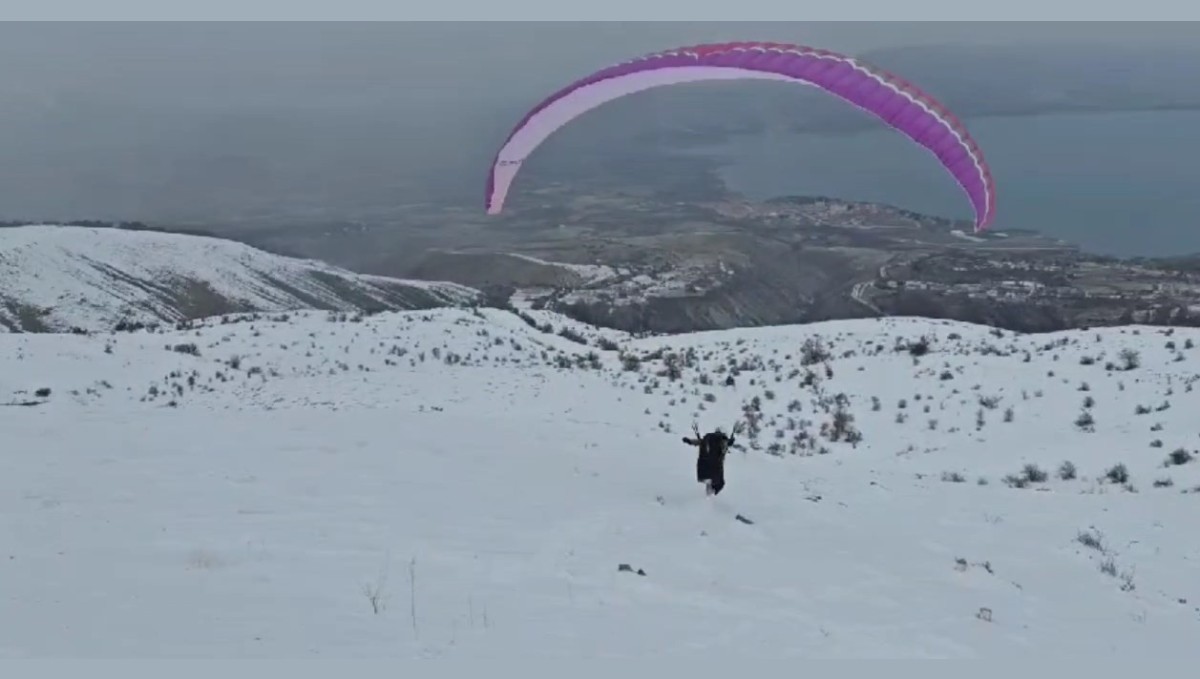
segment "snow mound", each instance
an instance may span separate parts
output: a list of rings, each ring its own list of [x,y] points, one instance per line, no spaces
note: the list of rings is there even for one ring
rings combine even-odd
[[[399,280],[357,274],[322,262],[284,257],[229,240],[199,236],[119,229],[45,225],[0,229],[0,328],[8,330],[108,330],[121,321],[142,323],[178,320],[235,311],[278,311],[311,308],[346,310],[423,308],[464,303],[476,299],[478,292],[457,284]]]

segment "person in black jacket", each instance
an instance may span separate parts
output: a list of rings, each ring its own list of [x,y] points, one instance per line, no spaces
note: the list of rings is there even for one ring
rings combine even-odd
[[[697,481],[706,484],[706,495],[714,495],[719,494],[725,485],[724,470],[724,461],[729,448],[735,444],[738,427],[735,427],[731,435],[727,435],[719,429],[701,436],[698,429],[694,426],[695,438],[683,437],[683,442],[699,448],[696,466]]]

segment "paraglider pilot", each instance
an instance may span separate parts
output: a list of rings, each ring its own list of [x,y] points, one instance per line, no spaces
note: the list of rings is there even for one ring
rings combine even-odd
[[[736,437],[743,423],[738,423],[728,436],[719,429],[701,436],[698,427],[693,425],[695,437],[683,437],[683,442],[699,448],[696,466],[697,481],[706,484],[706,495],[718,495],[725,485],[724,472],[724,461],[729,448],[735,445]]]

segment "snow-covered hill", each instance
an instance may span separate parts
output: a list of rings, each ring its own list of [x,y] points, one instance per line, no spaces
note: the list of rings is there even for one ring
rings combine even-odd
[[[1192,658],[1200,628],[1200,459],[1197,331],[1136,327],[1024,337],[956,323],[909,319],[854,321],[637,339],[604,333],[605,350],[544,331],[503,310],[438,310],[375,314],[358,322],[309,311],[276,321],[252,316],[205,320],[188,329],[85,336],[12,334],[0,338],[0,509],[0,656],[444,656],[525,658],[731,654],[737,657],[1127,655]],[[751,423],[745,452],[730,454],[727,491],[708,499],[694,479],[694,450],[679,440],[692,426],[729,428],[738,417]]]
[[[0,229],[0,331],[111,330],[116,324],[172,321],[242,311],[280,311],[298,309],[363,311],[430,308],[471,302],[479,296],[475,290],[457,284],[399,280],[358,274],[320,262],[279,256],[233,241],[199,236],[143,231],[46,225]]]

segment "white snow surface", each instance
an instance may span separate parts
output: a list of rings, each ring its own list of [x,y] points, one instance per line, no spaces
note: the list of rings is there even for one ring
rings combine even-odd
[[[169,294],[191,282],[202,282],[220,297],[242,302],[254,310],[272,312],[311,308],[312,302],[297,295],[295,291],[336,310],[354,310],[353,304],[312,274],[331,276],[364,297],[384,302],[399,285],[420,291],[449,305],[471,299],[478,293],[470,288],[451,283],[401,280],[355,273],[320,261],[285,257],[230,240],[182,234],[52,225],[32,225],[0,229],[0,321],[13,320],[5,301],[51,310],[42,321],[55,330],[66,330],[73,326],[89,330],[108,329],[121,319],[144,322],[178,319],[180,315]]]
[[[678,380],[656,376],[661,360],[627,371],[617,352],[598,351],[599,365],[574,362],[592,349],[537,331],[507,312],[447,310],[379,314],[354,324],[307,312],[276,321],[206,322],[193,330],[87,335],[0,335],[0,401],[37,404],[0,406],[0,658],[33,656],[597,658],[604,657],[988,657],[1068,655],[1194,658],[1200,627],[1200,491],[1200,459],[1164,467],[1173,450],[1198,448],[1195,329],[1125,328],[1020,336],[962,324],[915,319],[861,320],[625,341],[631,352],[694,349]],[[728,427],[757,395],[762,403],[761,449],[730,452],[725,493],[707,498],[694,476],[695,450],[679,441],[692,427]],[[827,441],[818,433],[840,393],[863,439],[857,444]],[[768,455],[769,443],[790,441],[802,427],[817,441],[801,454]],[[823,363],[801,366],[801,345],[819,334],[832,355]],[[1001,480],[1036,464],[1050,477],[1018,489]],[[916,358],[895,345],[928,336],[930,353]],[[1078,478],[1063,481],[1055,473],[1065,459],[1077,465]],[[1141,364],[1123,371],[1119,351],[1138,350]],[[1104,477],[1119,462],[1129,470],[1127,486]],[[1075,426],[1089,396],[1094,432]],[[731,387],[717,366],[743,365]],[[1098,550],[1076,539],[1087,530],[1101,536]]]
[[[620,274],[619,270],[607,265],[597,264],[578,264],[565,262],[551,261],[525,254],[509,252],[507,256],[537,264],[565,269],[577,275],[581,278],[584,285],[597,283],[614,277]]]

